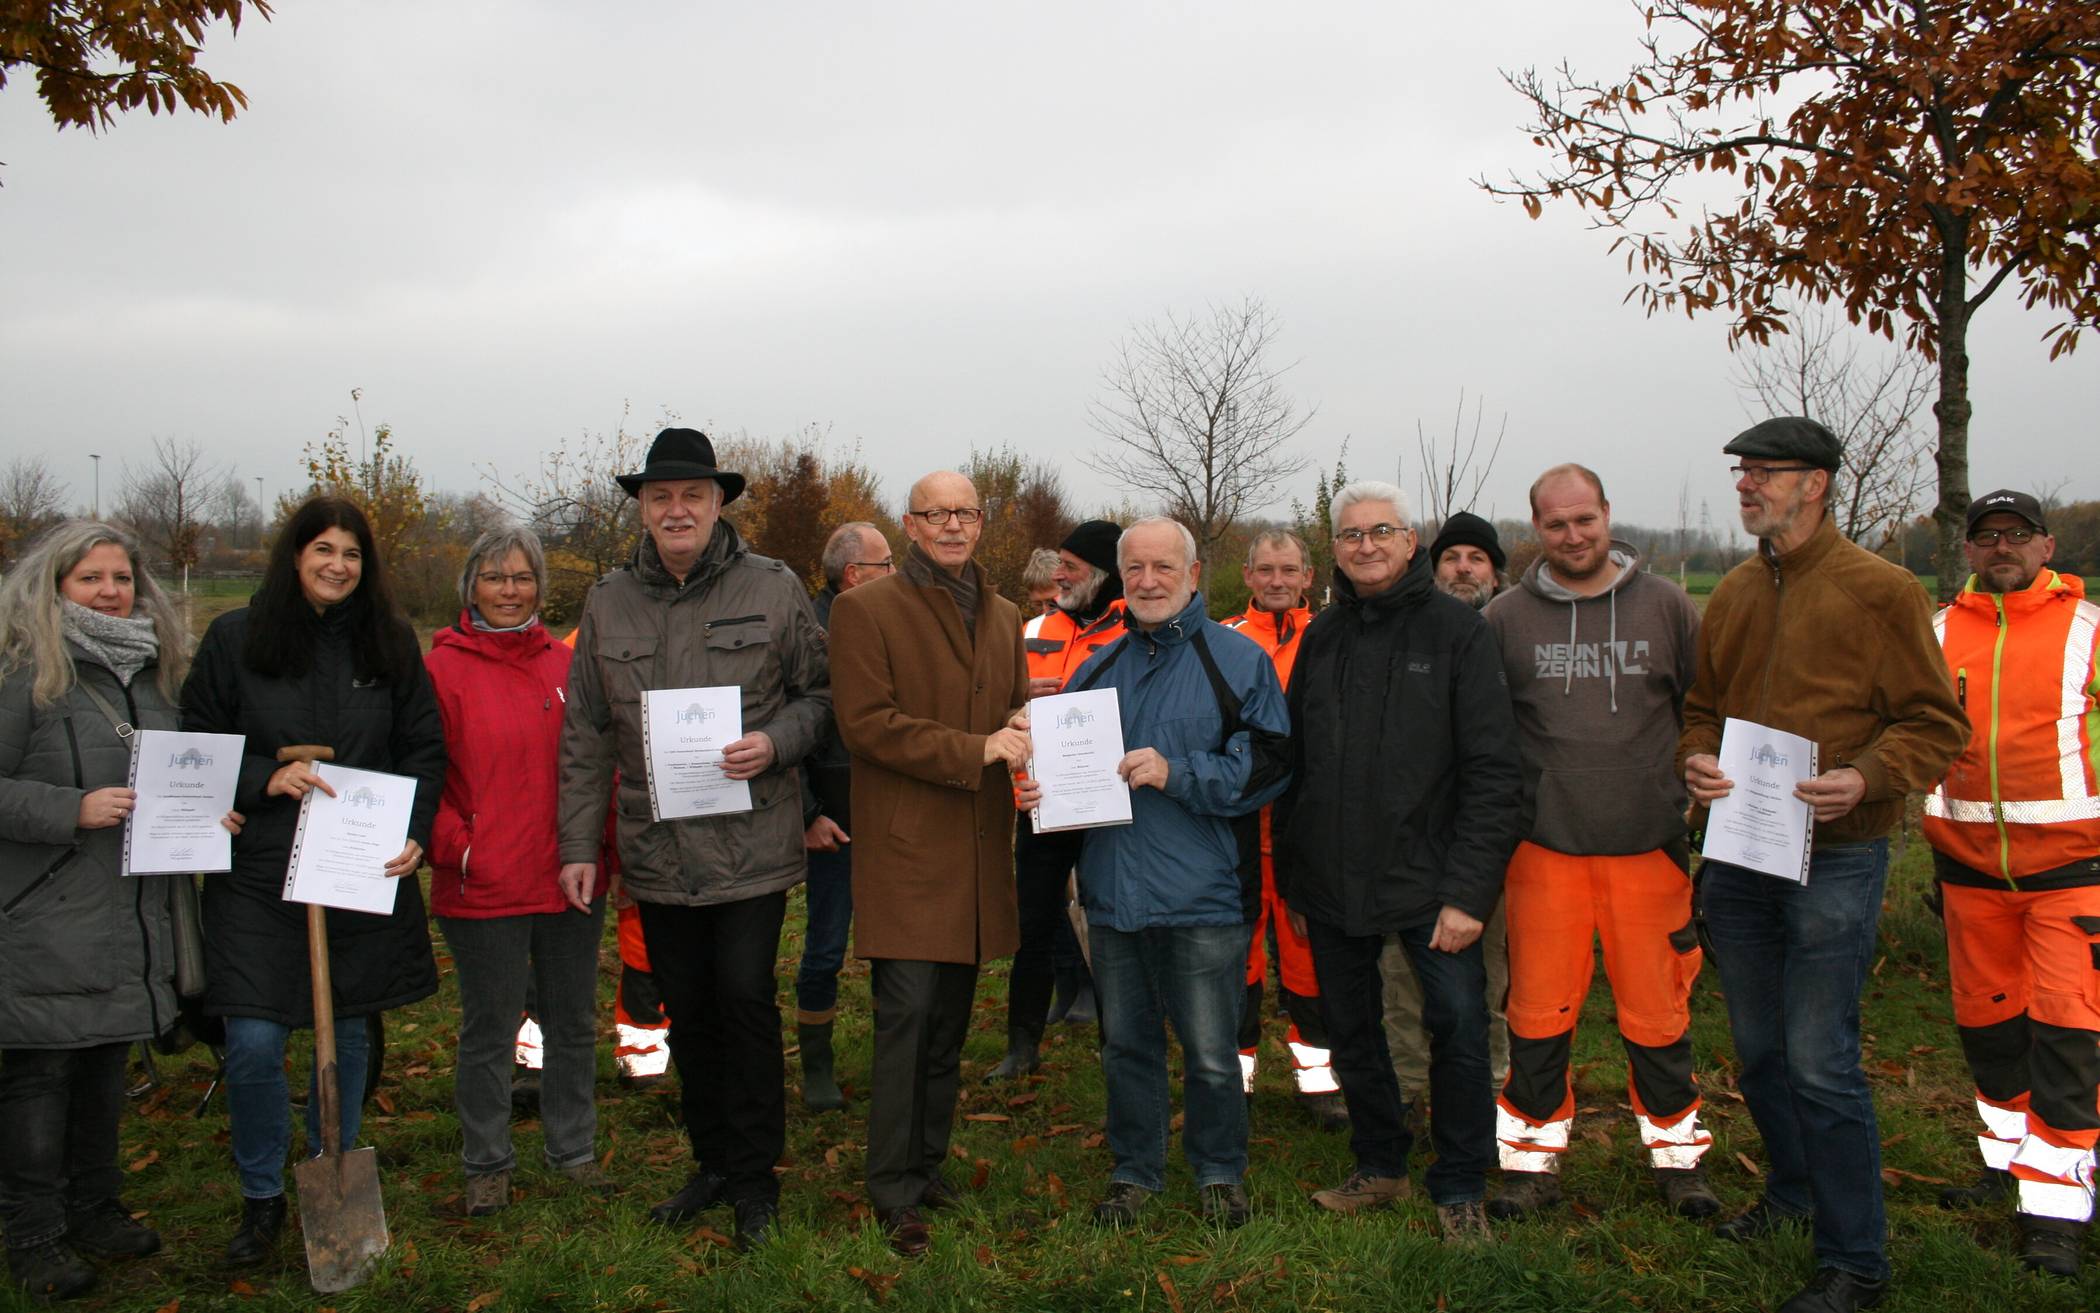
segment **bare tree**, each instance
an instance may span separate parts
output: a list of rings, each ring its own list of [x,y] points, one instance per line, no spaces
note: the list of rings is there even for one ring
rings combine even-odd
[[[1470,435],[1465,433],[1464,417],[1465,397],[1462,389],[1453,421],[1448,452],[1437,440],[1430,439],[1418,419],[1419,484],[1424,497],[1420,513],[1426,516],[1425,527],[1439,525],[1453,512],[1475,509],[1481,491],[1491,473],[1507,430],[1506,412],[1483,459],[1479,453],[1484,436],[1484,400],[1475,397],[1475,413]]]
[[[45,456],[11,458],[0,472],[0,566],[10,562],[21,544],[62,518],[67,486],[52,474]]]
[[[1107,395],[1090,403],[1090,423],[1109,443],[1084,462],[1141,496],[1158,497],[1169,514],[1185,523],[1196,539],[1200,555],[1207,561],[1233,521],[1275,499],[1282,484],[1306,469],[1307,460],[1290,452],[1290,441],[1311,421],[1314,411],[1301,412],[1280,381],[1291,366],[1274,364],[1269,357],[1281,325],[1259,298],[1247,297],[1235,305],[1211,306],[1206,314],[1166,318],[1134,326],[1102,373]]]
[[[1934,366],[1920,355],[1892,350],[1862,357],[1858,339],[1826,311],[1795,314],[1796,330],[1739,356],[1732,377],[1753,420],[1779,414],[1799,414],[1819,421],[1844,443],[1844,455],[1832,507],[1840,532],[1872,551],[1880,552],[1898,537],[1931,484],[1933,438],[1913,422],[1932,397],[1936,384]]]
[[[116,517],[136,531],[150,551],[182,575],[184,593],[188,591],[188,572],[200,559],[203,525],[213,514],[226,482],[224,471],[207,459],[203,447],[196,440],[153,439],[153,457],[139,469],[125,463]]]
[[[644,455],[643,438],[627,430],[632,411],[625,403],[612,433],[582,434],[573,445],[566,440],[541,456],[537,472],[508,481],[492,468],[481,471],[500,505],[531,525],[546,543],[549,586],[543,608],[551,621],[569,620],[578,613],[583,596],[604,574],[631,558],[640,529],[634,502],[615,481],[615,475],[640,469]],[[664,423],[676,423],[676,417],[666,413]]]

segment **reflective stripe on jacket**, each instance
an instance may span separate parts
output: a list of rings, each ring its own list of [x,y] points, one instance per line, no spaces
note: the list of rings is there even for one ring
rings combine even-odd
[[[1934,849],[1973,869],[2016,879],[2100,856],[2100,733],[2100,672],[2096,672],[2096,642],[2100,642],[2100,607],[2085,600],[2082,580],[2044,568],[2028,588],[2010,595],[1980,591],[1973,577],[1958,599],[1936,615],[1933,624],[1962,704],[1975,730],[1967,747],[1928,799],[1923,829]]]
[[[1125,603],[1118,598],[1094,621],[1082,625],[1070,612],[1054,608],[1024,641],[1030,679],[1057,678],[1061,688],[1088,658],[1120,638],[1125,631]]]

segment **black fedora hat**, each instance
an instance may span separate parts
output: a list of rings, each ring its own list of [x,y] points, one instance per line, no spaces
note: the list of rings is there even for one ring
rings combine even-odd
[[[630,497],[638,496],[641,485],[648,482],[702,479],[713,479],[722,487],[724,504],[734,501],[745,490],[746,480],[743,475],[716,468],[712,442],[702,431],[685,428],[666,428],[657,434],[650,447],[643,469],[635,473],[617,475],[616,480]]]

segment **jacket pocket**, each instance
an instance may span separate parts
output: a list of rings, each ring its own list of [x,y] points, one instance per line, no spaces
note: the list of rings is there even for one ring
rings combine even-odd
[[[659,640],[655,634],[629,637],[602,635],[596,639],[596,654],[604,696],[609,704],[640,702],[643,690],[649,687],[655,671]]]
[[[783,679],[770,620],[762,615],[751,615],[706,621],[703,632],[709,678],[716,684],[741,687],[745,732],[752,731],[777,708]]]
[[[110,892],[101,881],[117,878],[80,863],[76,847],[5,907],[5,925],[0,927],[0,958],[5,958],[4,991],[16,997],[75,996],[108,991],[117,984],[123,968],[110,937]]]
[[[15,919],[33,913],[35,899],[52,888],[62,869],[80,855],[80,847],[76,844],[61,851],[37,876],[32,878],[24,887],[0,903],[0,915]]]

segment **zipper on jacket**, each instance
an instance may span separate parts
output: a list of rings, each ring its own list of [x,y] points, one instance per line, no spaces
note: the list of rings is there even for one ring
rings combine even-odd
[[[1780,657],[1780,641],[1783,635],[1784,618],[1784,584],[1783,573],[1775,552],[1771,565],[1776,599],[1775,618],[1772,639],[1768,654],[1761,694],[1758,719],[1759,724],[1770,724],[1770,690],[1774,669]]]
[[[2010,872],[2010,841],[2008,828],[2004,818],[2000,787],[1998,751],[2002,680],[2002,658],[2006,642],[2007,626],[2002,594],[1992,594],[1996,618],[1996,632],[1992,660],[1992,679],[1990,717],[1990,731],[1988,737],[1988,774],[1993,822],[1998,836],[2001,873],[2010,887],[2017,889],[2017,884]]]
[[[716,619],[704,622],[703,629],[710,632],[717,627],[763,621],[768,618],[762,613],[743,616]]]
[[[79,853],[78,843],[70,846],[61,854],[34,880],[13,898],[0,907],[0,915],[12,913],[14,909],[51,881],[59,870]]]

